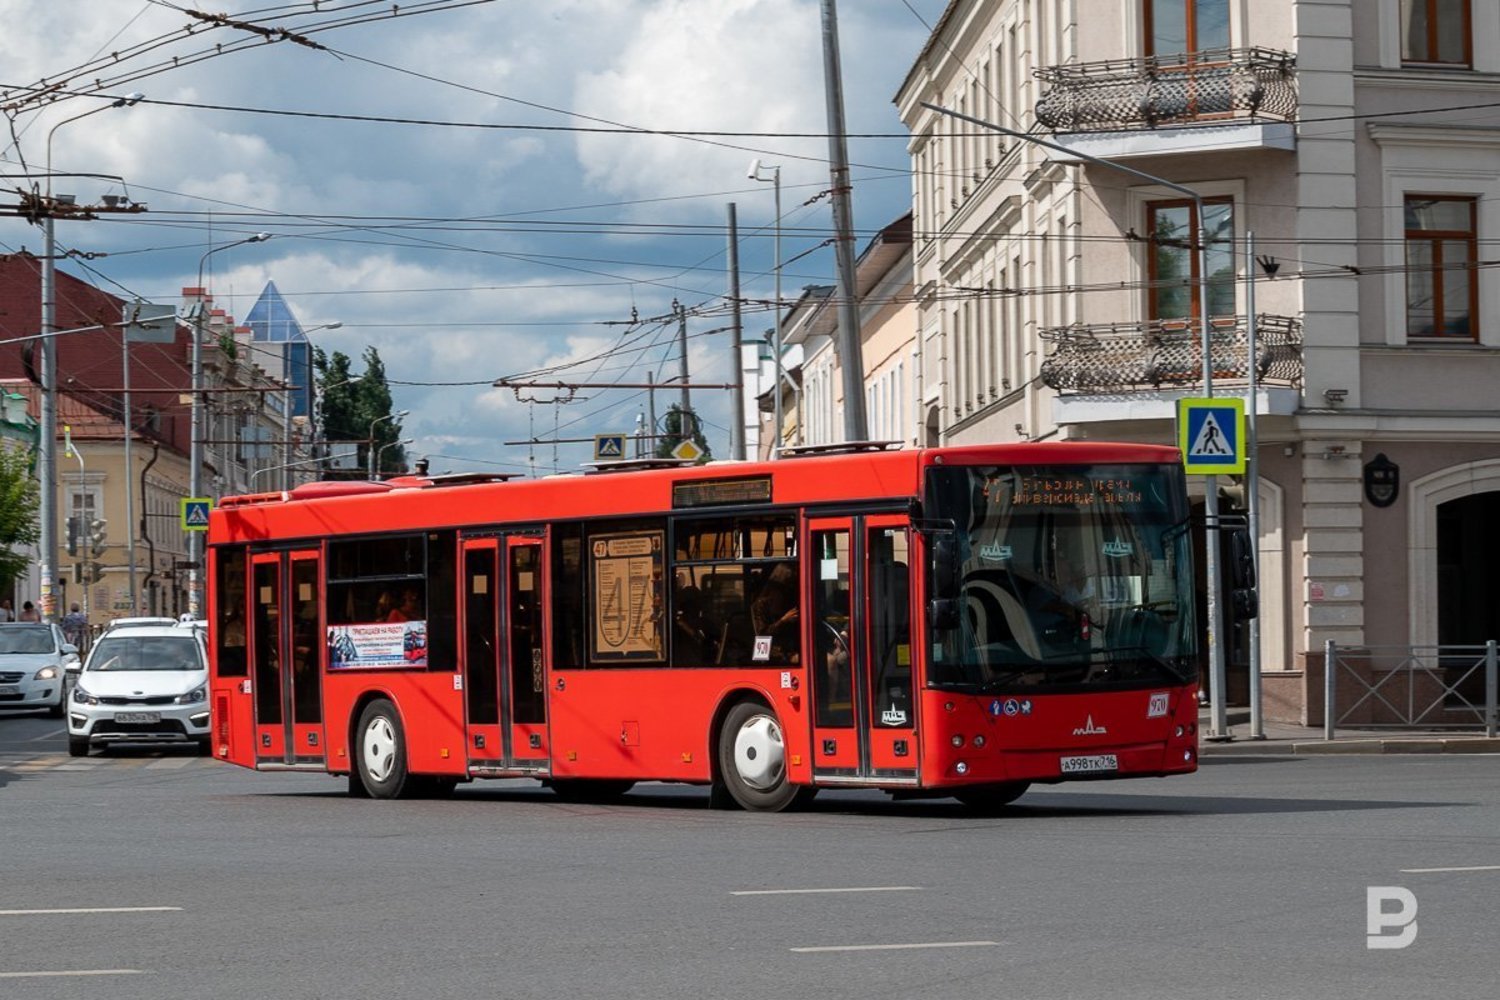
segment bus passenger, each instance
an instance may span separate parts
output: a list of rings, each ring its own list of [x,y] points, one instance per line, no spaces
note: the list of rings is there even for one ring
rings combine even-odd
[[[385,620],[389,622],[402,622],[412,620],[420,620],[422,616],[419,595],[414,587],[408,587],[404,590],[401,605],[391,610]]]
[[[750,605],[751,621],[755,636],[771,636],[771,662],[797,663],[799,649],[797,577],[795,566],[789,562],[780,562],[770,571],[760,592]]]

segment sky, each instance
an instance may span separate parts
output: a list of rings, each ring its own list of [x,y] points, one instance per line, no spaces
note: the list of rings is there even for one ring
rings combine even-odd
[[[0,35],[0,105],[11,105],[8,135],[0,134],[0,183],[14,193],[47,163],[49,132],[54,191],[90,204],[120,194],[150,210],[57,224],[58,247],[94,256],[59,266],[120,296],[177,304],[202,265],[215,302],[241,320],[272,279],[316,345],[359,359],[368,345],[380,351],[412,456],[429,456],[432,471],[571,471],[592,457],[592,444],[508,443],[633,432],[647,394],[631,389],[585,388],[563,403],[558,391],[493,389],[492,380],[543,371],[545,380],[592,383],[662,381],[678,372],[673,300],[687,306],[691,381],[728,382],[733,360],[726,307],[727,205],[737,205],[742,295],[766,304],[744,311],[747,340],[772,327],[774,185],[746,178],[752,159],[781,166],[783,301],[793,301],[804,285],[834,283],[826,110],[819,0],[423,0],[401,5],[342,0],[217,9],[235,21],[286,31],[291,37],[205,22],[162,0],[7,0],[6,31]],[[838,11],[857,247],[910,208],[909,157],[893,98],[946,4],[943,0],[843,0]],[[701,391],[693,396],[715,455],[729,455],[728,392]],[[41,251],[40,230],[15,217],[0,219],[0,252]],[[73,94],[48,103],[31,96],[43,79]],[[272,240],[203,254],[263,230]],[[659,416],[678,397],[675,390],[656,393]],[[126,108],[109,102],[134,92],[145,98]]]

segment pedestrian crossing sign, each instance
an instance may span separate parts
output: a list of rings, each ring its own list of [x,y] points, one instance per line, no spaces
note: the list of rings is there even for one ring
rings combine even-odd
[[[594,457],[596,461],[620,460],[626,457],[626,437],[622,434],[599,434],[594,437]]]
[[[212,498],[181,498],[181,525],[183,531],[204,531],[208,530],[209,515],[212,505]]]
[[[1245,400],[1237,398],[1179,399],[1178,424],[1179,447],[1182,452],[1185,472],[1192,475],[1243,474],[1246,468]]]

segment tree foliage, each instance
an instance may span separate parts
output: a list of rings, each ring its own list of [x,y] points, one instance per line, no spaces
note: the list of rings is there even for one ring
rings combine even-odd
[[[662,419],[662,436],[659,440],[654,453],[656,457],[664,458],[671,457],[673,450],[686,438],[690,438],[704,453],[699,460],[700,464],[710,460],[711,454],[707,441],[703,433],[701,424],[693,410],[684,411],[674,403]]]
[[[313,359],[321,410],[322,437],[328,442],[358,442],[358,469],[326,472],[329,478],[361,479],[365,476],[372,444],[381,463],[378,474],[387,475],[406,469],[405,448],[397,443],[402,437],[401,420],[393,416],[392,401],[383,363],[376,348],[368,346],[363,355],[364,370],[360,373],[353,372],[351,359],[341,352],[326,353],[315,345]]]
[[[25,573],[30,561],[29,555],[16,550],[37,543],[40,533],[40,493],[37,482],[31,475],[29,457],[26,450],[0,443],[0,587],[8,590],[15,578]]]

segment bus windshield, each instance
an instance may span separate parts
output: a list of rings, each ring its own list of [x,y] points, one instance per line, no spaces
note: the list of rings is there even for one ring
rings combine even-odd
[[[938,467],[928,471],[927,510],[938,522],[952,524],[955,546],[949,581],[930,580],[929,593],[956,595],[956,614],[932,615],[931,678],[934,686],[985,692],[1088,690],[1188,683],[1197,676],[1193,581],[1183,472],[1173,465],[1110,465]]]

